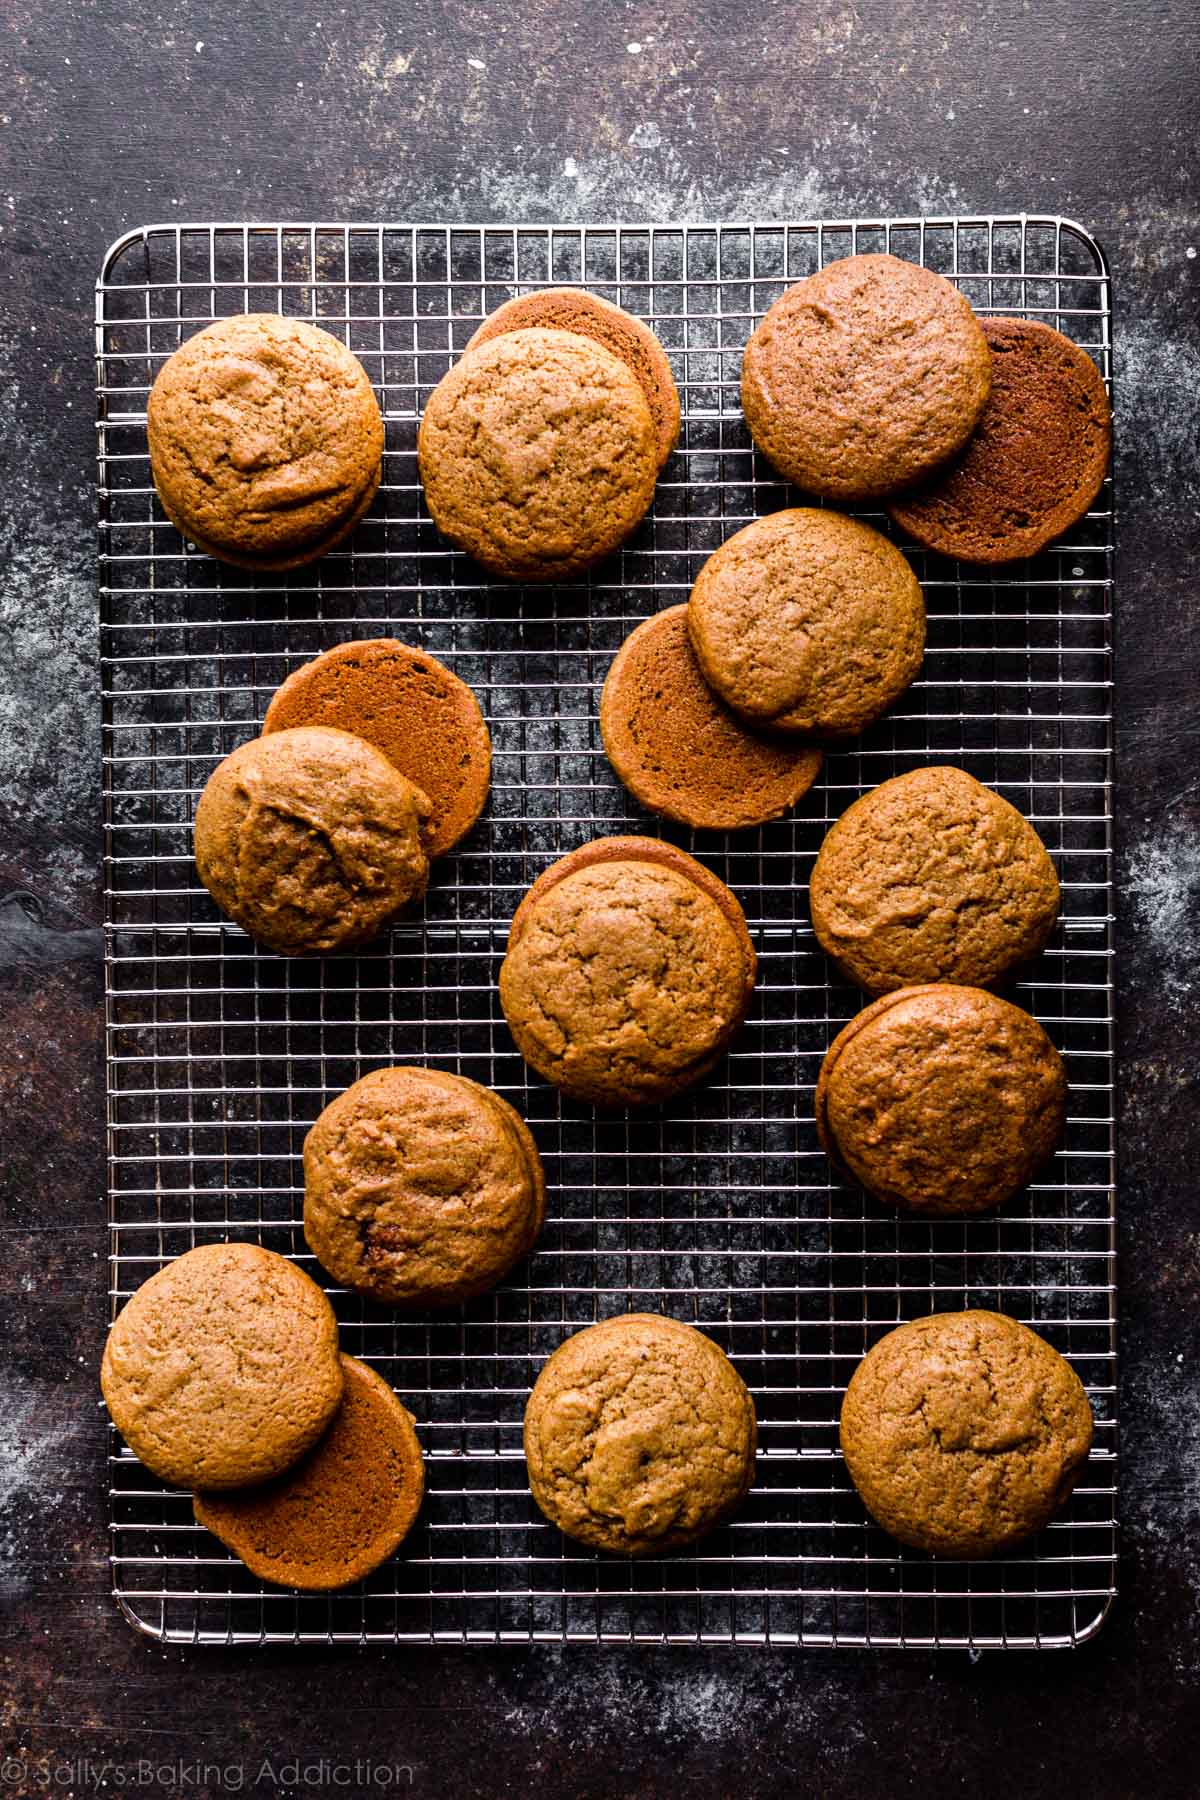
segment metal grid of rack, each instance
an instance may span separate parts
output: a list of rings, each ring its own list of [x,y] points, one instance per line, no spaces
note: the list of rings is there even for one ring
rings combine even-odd
[[[245,1237],[289,1255],[322,1280],[300,1233],[302,1137],[321,1106],[369,1067],[425,1059],[492,1084],[529,1119],[547,1167],[550,1215],[535,1256],[495,1293],[448,1317],[405,1321],[334,1289],[344,1347],[380,1368],[416,1415],[427,1457],[429,1497],[403,1550],[358,1589],[320,1599],[261,1587],[112,1436],[109,1465],[114,1592],[133,1623],[171,1642],[622,1641],[1000,1647],[1076,1644],[1099,1627],[1116,1586],[1110,753],[1111,488],[1064,543],[996,575],[909,549],[926,594],[930,630],[923,676],[888,716],[827,765],[794,818],[730,837],[659,827],[624,793],[603,757],[597,695],[614,650],[642,616],[684,599],[701,563],[735,528],[795,498],[752,448],[738,404],[740,354],[753,324],[789,282],[850,251],[887,249],[947,273],[981,311],[1041,317],[1086,346],[1110,377],[1110,294],[1103,257],[1085,231],[1063,219],[1021,217],[663,226],[171,225],[132,231],[109,251],[96,289],[112,1308],[166,1260],[199,1242]],[[1063,919],[1017,993],[1065,1054],[1072,1094],[1066,1145],[1025,1196],[992,1218],[930,1223],[896,1218],[832,1177],[815,1139],[811,1098],[823,1051],[862,998],[831,974],[810,932],[806,882],[825,828],[869,785],[931,760],[960,763],[1035,821],[1063,876]],[[192,866],[190,817],[215,762],[256,731],[274,687],[300,663],[347,637],[387,634],[422,644],[475,688],[494,734],[494,789],[483,822],[435,871],[423,915],[354,959],[289,961],[260,953],[215,911]],[[643,527],[593,576],[545,591],[495,583],[440,541],[423,508],[414,449],[422,403],[485,314],[514,293],[549,284],[582,284],[648,319],[669,351],[683,399],[683,433]],[[688,1097],[642,1116],[599,1118],[529,1077],[496,1004],[496,975],[515,902],[546,864],[590,836],[628,828],[668,834],[712,866],[742,898],[760,956],[760,985],[750,1018],[716,1075]],[[1032,1545],[989,1563],[941,1563],[901,1548],[867,1522],[837,1453],[837,1417],[844,1384],[867,1347],[899,1320],[976,1303],[1029,1321],[1073,1360],[1098,1420],[1094,1453],[1068,1509]],[[188,548],[157,506],[148,470],[144,402],[157,368],[184,338],[216,316],[257,308],[310,317],[345,339],[367,367],[386,416],[381,496],[346,547],[290,578],[250,577]],[[632,1564],[583,1552],[542,1521],[528,1495],[520,1443],[524,1398],[545,1356],[581,1324],[627,1309],[666,1311],[703,1327],[729,1352],[755,1394],[761,1429],[757,1483],[739,1516],[691,1552]]]

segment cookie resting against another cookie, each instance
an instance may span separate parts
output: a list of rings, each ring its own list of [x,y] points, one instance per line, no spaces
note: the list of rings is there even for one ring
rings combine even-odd
[[[274,694],[262,725],[263,735],[301,726],[322,725],[352,732],[378,750],[429,798],[430,812],[422,827],[422,844],[430,859],[443,855],[465,837],[482,813],[490,788],[491,740],[480,706],[469,687],[431,655],[391,638],[344,642],[291,673]]]
[[[643,621],[625,640],[610,667],[600,700],[599,719],[605,752],[622,783],[648,810],[698,829],[729,831],[762,824],[788,811],[809,791],[823,763],[821,752],[810,746],[757,734],[731,712],[705,682],[688,638],[686,605],[676,605]]]
[[[516,910],[499,979],[501,1004],[521,1055],[538,1073],[574,1098],[605,1108],[657,1103],[679,1093],[711,1071],[746,1014],[757,966],[741,907],[727,887],[692,857],[658,840],[636,837],[595,839],[556,862],[539,877]]]
[[[747,343],[742,370],[742,405],[755,444],[778,471],[807,492],[843,504],[890,495],[912,486],[961,450],[980,418],[991,386],[991,359],[986,339],[967,299],[938,273],[888,255],[868,254],[839,259],[789,288],[771,307]]]
[[[322,1435],[341,1402],[343,1384],[336,1319],[327,1298],[304,1272],[281,1256],[246,1242],[197,1246],[152,1275],[128,1300],[110,1330],[101,1367],[101,1386],[111,1417],[132,1451],[147,1468],[176,1486],[227,1489],[259,1483],[294,1465]]]
[[[529,1129],[511,1106],[493,1091],[456,1074],[431,1068],[402,1066],[373,1070],[327,1105],[309,1132],[304,1143],[304,1234],[311,1249],[334,1280],[385,1303],[420,1309],[457,1304],[493,1288],[530,1251],[545,1218],[545,1182],[539,1154]]]
[[[728,707],[756,728],[834,740],[859,733],[877,719],[909,686],[920,670],[925,644],[925,610],[921,587],[902,553],[872,527],[822,508],[789,508],[756,520],[730,537],[702,566],[686,606],[688,629],[702,675]]]
[[[657,337],[643,321],[602,297],[583,290],[550,287],[508,300],[485,319],[467,343],[468,352],[496,337],[515,330],[542,327],[570,331],[596,341],[627,365],[641,386],[654,420],[659,467],[666,463],[678,439],[680,426],[680,402],[670,363]]]
[[[695,1328],[663,1315],[631,1314],[611,1318],[568,1337],[541,1368],[525,1412],[524,1444],[532,1496],[545,1517],[567,1535],[592,1548],[632,1556],[654,1555],[689,1545],[730,1517],[749,1491],[754,1475],[757,1429],[753,1399],[723,1350]]]
[[[1040,321],[993,317],[982,323],[992,356],[993,379],[990,396],[977,427],[961,456],[925,485],[888,506],[893,520],[924,546],[975,565],[993,565],[1036,554],[1085,516],[1101,489],[1111,453],[1111,413],[1104,381],[1088,352]]]
[[[152,477],[165,513],[180,532],[214,558],[245,568],[282,572],[309,563],[341,543],[369,508],[380,482],[384,436],[382,417],[369,380],[357,358],[335,336],[304,320],[272,314],[244,314],[217,320],[184,343],[161,367],[148,399],[147,426]]]
[[[653,499],[659,464],[656,427],[641,384],[627,365],[598,342],[573,332],[531,327],[502,334],[468,352],[438,383],[425,408],[418,434],[419,468],[430,513],[441,534],[496,575],[521,582],[546,582],[578,574],[616,549],[642,520]]]
[[[839,1033],[826,1054],[817,1083],[815,1109],[819,1139],[829,1158],[881,1201],[916,1215],[959,1217],[996,1209],[1021,1189],[1060,1142],[1065,1121],[1067,1090],[1063,1060],[1042,1027],[1021,1008],[981,988],[942,983],[900,989],[873,1002]]]
[[[875,995],[922,983],[946,981],[976,986],[992,984],[1042,949],[1056,921],[1061,891],[1053,863],[1036,831],[1007,801],[959,768],[935,765],[895,777],[857,799],[825,835],[809,884],[814,933],[825,951],[848,978]]]
[[[413,1420],[385,1380],[365,1363],[342,1354],[343,1399],[327,1431],[300,1462],[269,1483],[232,1492],[197,1492],[193,1498],[193,1515],[258,1577],[274,1584],[311,1592],[342,1588],[365,1577],[395,1552],[414,1524],[425,1491],[424,1463]]]
[[[326,953],[367,942],[425,892],[429,865],[421,834],[430,809],[427,797],[380,752],[350,732],[315,725],[280,731],[242,744],[213,771],[199,800],[195,818],[195,854],[198,874],[220,909],[260,944],[283,955]]]
[[[1013,1318],[982,1309],[923,1317],[892,1330],[869,1351],[850,1380],[841,1410],[840,1441],[849,1474],[872,1518],[901,1543],[938,1555],[957,1559],[989,1557],[1040,1531],[1061,1509],[1078,1480],[1092,1443],[1093,1419],[1087,1396],[1074,1370],[1048,1342]]]

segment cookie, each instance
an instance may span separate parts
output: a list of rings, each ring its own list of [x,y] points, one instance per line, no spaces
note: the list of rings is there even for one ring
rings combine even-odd
[[[821,946],[847,977],[874,995],[934,981],[988,986],[1041,950],[1054,926],[1061,894],[1055,868],[1038,834],[1014,807],[960,768],[936,766],[918,769],[885,782],[856,800],[826,834],[811,875],[810,900],[814,929]]]
[[[425,1491],[424,1463],[412,1418],[386,1381],[365,1363],[342,1354],[343,1400],[326,1432],[300,1463],[269,1483],[231,1493],[199,1492],[193,1496],[193,1516],[263,1581],[308,1591],[339,1589],[364,1578],[395,1552],[415,1521]]]
[[[652,502],[658,469],[658,446],[653,418],[638,380],[625,363],[599,343],[573,332],[533,328],[504,333],[466,354],[438,383],[422,416],[418,439],[419,466],[429,510],[441,534],[496,575],[524,582],[545,582],[577,574],[613,551],[639,523]]]
[[[998,1208],[1020,1190],[1059,1143],[1065,1122],[1067,1089],[1063,1060],[1042,1027],[1022,1009],[980,988],[943,983],[903,989],[873,1002],[838,1034],[824,1059],[814,1098],[818,1136],[828,1156],[878,1199],[912,1213],[929,1216],[965,1216]]]
[[[492,742],[480,708],[470,688],[431,655],[390,638],[345,642],[293,672],[273,695],[264,720],[263,735],[300,726],[323,725],[350,731],[376,748],[428,797],[431,810],[421,832],[426,855],[434,859],[457,845],[477,821],[489,796]]]
[[[179,1487],[234,1488],[261,1482],[288,1469],[318,1440],[343,1397],[337,1326],[330,1302],[311,1279],[285,1258],[246,1242],[202,1245],[173,1260],[151,1277],[131,1296],[110,1330],[102,1361],[101,1386],[112,1420],[139,1461],[163,1479]]]
[[[279,731],[241,745],[209,776],[195,816],[195,856],[199,876],[220,909],[260,944],[283,955],[330,952],[369,941],[425,891],[429,866],[420,831],[429,813],[429,801],[381,752],[351,733],[318,725]]]
[[[868,254],[839,259],[788,289],[771,307],[747,343],[742,370],[742,405],[754,442],[775,468],[805,491],[839,503],[851,503],[895,493],[916,483],[962,449],[978,421],[988,397],[991,375],[988,344],[969,303],[942,275],[889,255]]]
[[[987,1557],[1039,1531],[1059,1511],[1075,1485],[1091,1446],[1093,1420],[1085,1390],[1069,1364],[1042,1337],[1009,1316],[980,1310],[926,1316],[892,1330],[867,1353],[849,1383],[841,1411],[840,1438],[848,1472],[870,1515],[891,1535],[909,1546],[952,1558]]]
[[[961,456],[927,484],[888,507],[894,521],[924,546],[975,565],[999,564],[1034,555],[1084,517],[1102,487],[1111,451],[1111,412],[1103,379],[1088,352],[1039,321],[999,318],[982,321],[991,353],[993,376],[991,394],[974,433]]]
[[[614,837],[595,840],[559,860],[538,878],[515,912],[499,982],[501,1004],[520,1053],[535,1071],[574,1098],[603,1107],[647,1105],[676,1095],[711,1071],[746,1014],[757,964],[740,905],[725,884],[686,853],[651,838]]]
[[[246,568],[281,572],[312,561],[343,541],[371,504],[380,481],[384,435],[382,417],[369,380],[357,358],[336,337],[304,320],[263,313],[221,318],[189,339],[162,366],[151,391],[146,411],[151,473],[164,510],[180,532],[213,557]]]
[[[903,693],[919,672],[925,644],[925,609],[920,585],[902,553],[872,527],[827,510],[797,507],[759,518],[733,535],[704,563],[688,601],[688,628],[703,677],[730,709],[757,727],[835,740],[863,731]]]
[[[597,341],[629,367],[639,382],[654,420],[659,468],[666,463],[678,439],[680,427],[679,395],[667,355],[655,334],[639,319],[598,295],[571,288],[550,288],[511,299],[486,318],[468,342],[467,352],[507,332],[532,327],[566,330]]]
[[[545,1182],[536,1145],[524,1121],[500,1096],[464,1077],[431,1068],[402,1066],[377,1069],[356,1082],[323,1110],[304,1141],[304,1232],[310,1248],[334,1280],[392,1305],[426,1309],[458,1303],[491,1289],[529,1252],[541,1228],[545,1211]]]
[[[685,1323],[655,1314],[631,1314],[608,1319],[568,1337],[543,1366],[525,1407],[524,1444],[532,1496],[545,1517],[570,1537],[595,1549],[635,1556],[663,1553],[694,1542],[734,1513],[753,1481],[757,1430],[753,1400],[737,1371],[715,1342]]]
[[[694,828],[727,831],[762,824],[788,811],[811,787],[823,762],[819,750],[755,734],[720,701],[703,678],[688,637],[686,605],[676,605],[642,622],[623,643],[609,670],[600,700],[599,720],[605,752],[622,783],[648,810]]]

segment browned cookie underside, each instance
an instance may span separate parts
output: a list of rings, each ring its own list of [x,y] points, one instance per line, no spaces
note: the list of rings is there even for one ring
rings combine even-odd
[[[304,725],[323,725],[353,732],[381,751],[396,768],[427,795],[432,810],[422,832],[427,855],[441,856],[463,838],[481,814],[490,787],[491,741],[480,707],[470,689],[431,655],[390,638],[343,643],[292,673],[273,696],[264,721],[263,734]]]
[[[950,1558],[985,1557],[1037,1532],[1059,1511],[1077,1480],[1091,1443],[1092,1417],[1087,1397],[1071,1366],[1038,1335],[1008,1316],[979,1310],[928,1316],[893,1330],[868,1353],[850,1381],[841,1413],[841,1444],[851,1478],[874,1519],[901,1542]]]
[[[680,406],[678,392],[666,353],[653,332],[639,319],[599,296],[576,289],[556,288],[512,298],[485,319],[469,341],[467,352],[506,332],[532,327],[548,327],[577,333],[597,341],[628,365],[639,381],[654,419],[659,467],[666,463],[677,441],[680,427]]]
[[[199,875],[222,911],[262,944],[281,954],[322,953],[368,941],[405,907],[424,893],[429,867],[420,832],[430,806],[424,794],[373,747],[352,733],[320,725],[275,732],[243,744],[219,765],[207,783],[195,813],[195,853]]]
[[[309,1246],[334,1279],[390,1304],[421,1308],[454,1304],[494,1287],[531,1248],[545,1216],[545,1187],[540,1158],[526,1124],[500,1096],[449,1071],[403,1066],[375,1070],[352,1085],[323,1111],[306,1138],[304,1228]]]
[[[959,1216],[994,1209],[1020,1189],[1059,1142],[1065,1118],[1066,1083],[1062,1060],[1043,1028],[1020,1008],[979,988],[933,984],[904,989],[875,1001],[846,1026],[831,1045],[821,1069],[814,1101],[818,1134],[828,1155],[880,1200],[929,1216]]]
[[[686,605],[677,605],[641,623],[625,641],[610,668],[600,703],[600,723],[606,754],[624,785],[650,810],[699,829],[734,830],[764,823],[789,810],[811,787],[823,760],[818,750],[755,734],[716,697],[702,676],[688,637]]]
[[[976,425],[990,389],[990,358],[985,338],[967,300],[943,276],[887,255],[860,255],[836,261],[787,290],[770,309],[748,342],[742,370],[742,403],[755,443],[778,470],[805,490],[835,501],[851,502],[898,492],[919,480],[959,451]]]
[[[972,564],[996,564],[1034,555],[1085,515],[1102,487],[1111,451],[1111,415],[1104,383],[1090,355],[1067,338],[1039,321],[999,318],[982,322],[992,355],[993,381],[990,398],[975,432],[961,457],[931,483],[889,506],[890,515],[921,544]]]
[[[526,1409],[525,1446],[533,1497],[548,1519],[571,1537],[595,1548],[636,1556],[661,1552],[690,1543],[731,1515],[753,1480],[756,1426],[753,1402],[740,1377],[718,1346],[691,1327],[659,1315],[633,1314],[607,1320],[568,1339],[542,1368]]]
[[[1006,801],[959,768],[934,766],[893,778],[854,802],[826,835],[811,876],[810,899],[814,928],[820,944],[852,980],[875,995],[934,980],[986,986],[1042,949],[1058,915],[1059,885],[1053,863],[1033,827]]]
[[[424,1465],[412,1418],[383,1378],[361,1361],[343,1354],[340,1359],[344,1382],[343,1401],[326,1433],[300,1464],[268,1484],[231,1494],[199,1492],[193,1496],[193,1515],[262,1580],[308,1591],[324,1591],[344,1587],[367,1576],[398,1548],[416,1518],[424,1494]]]

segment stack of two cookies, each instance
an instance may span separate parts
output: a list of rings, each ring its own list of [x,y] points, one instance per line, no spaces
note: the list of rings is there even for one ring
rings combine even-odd
[[[366,1575],[395,1551],[414,1523],[424,1492],[424,1465],[412,1418],[382,1377],[359,1360],[339,1353],[337,1321],[327,1298],[308,1276],[283,1257],[246,1242],[200,1246],[171,1261],[133,1294],[111,1328],[101,1368],[102,1390],[114,1422],[141,1463],[170,1484],[194,1490],[194,1515],[259,1577],[311,1591],[339,1588]]]

